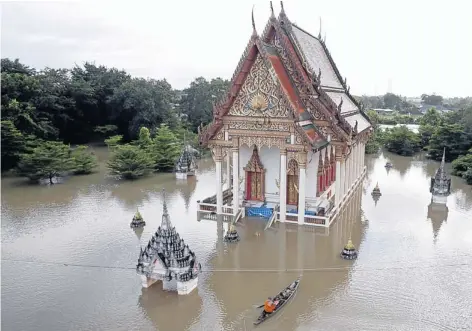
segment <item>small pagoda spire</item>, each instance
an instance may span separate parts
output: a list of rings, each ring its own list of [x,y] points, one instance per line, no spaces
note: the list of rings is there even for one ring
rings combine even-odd
[[[432,193],[432,200],[437,203],[446,204],[447,200],[447,196],[451,193],[451,179],[447,176],[445,168],[445,148],[444,148],[441,162],[440,166],[437,170],[434,177],[431,178],[430,192]]]
[[[170,217],[168,213],[168,210],[166,202],[166,194],[165,189],[162,190],[163,196],[163,213],[162,218],[161,227],[163,230],[167,230],[171,229],[172,225],[170,219]]]
[[[281,10],[281,14],[285,15],[284,7],[283,2],[284,1],[280,1]]]
[[[270,6],[271,14],[271,18],[275,18],[275,16],[273,6],[272,1],[270,1]]]

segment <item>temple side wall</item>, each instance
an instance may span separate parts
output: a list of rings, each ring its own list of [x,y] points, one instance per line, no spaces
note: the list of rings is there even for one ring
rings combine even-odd
[[[278,189],[276,183],[276,179],[279,180],[280,175],[280,149],[273,147],[272,148],[262,147],[260,151],[260,159],[266,170],[265,177],[265,195],[278,194]]]
[[[320,152],[312,153],[314,152],[310,151],[307,156],[306,177],[306,198],[312,200],[316,198],[317,188],[317,177],[318,167]]]

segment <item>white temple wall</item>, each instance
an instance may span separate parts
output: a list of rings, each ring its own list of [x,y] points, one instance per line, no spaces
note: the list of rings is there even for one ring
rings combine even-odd
[[[198,277],[185,282],[177,282],[177,291],[179,295],[185,295],[189,294],[197,287],[198,283]]]
[[[316,198],[317,188],[317,177],[319,161],[320,152],[313,153],[312,151],[309,151],[307,155],[306,176],[306,199],[313,200]]]
[[[252,155],[253,147],[249,147],[245,145],[244,146],[240,146],[239,151],[239,177],[245,179],[245,173],[244,169],[249,161]],[[239,189],[240,195],[245,191],[245,180],[241,182],[238,178],[239,185]]]
[[[278,189],[276,183],[276,179],[279,180],[280,168],[280,150],[275,147],[270,148],[266,147],[262,147],[259,152],[259,156],[262,164],[266,170],[265,175],[265,195],[273,195],[278,193]]]

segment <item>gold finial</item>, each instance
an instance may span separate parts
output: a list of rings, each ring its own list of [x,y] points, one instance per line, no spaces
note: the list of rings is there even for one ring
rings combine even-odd
[[[347,243],[344,248],[348,250],[352,250],[356,248],[355,247],[352,242],[351,238],[349,238]]]

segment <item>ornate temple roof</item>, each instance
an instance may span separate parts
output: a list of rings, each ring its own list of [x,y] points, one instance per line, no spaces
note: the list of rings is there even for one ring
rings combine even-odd
[[[253,33],[249,42],[233,75],[227,95],[214,106],[214,119],[210,125],[200,130],[200,143],[205,144],[216,135],[223,126],[222,117],[228,113],[258,56],[262,56],[265,64],[270,66],[269,70],[281,93],[288,100],[291,116],[298,125],[295,126],[304,140],[311,144],[315,149],[327,144],[327,139],[320,131],[315,123],[314,110],[321,112],[326,120],[331,121],[341,138],[348,141],[352,130],[356,134],[368,130],[371,126],[370,122],[365,114],[361,111],[359,103],[350,95],[349,88],[343,80],[324,42],[289,21],[286,15],[282,5],[282,11],[277,19],[271,6],[272,14],[260,38],[255,30],[254,17],[252,17]]]

